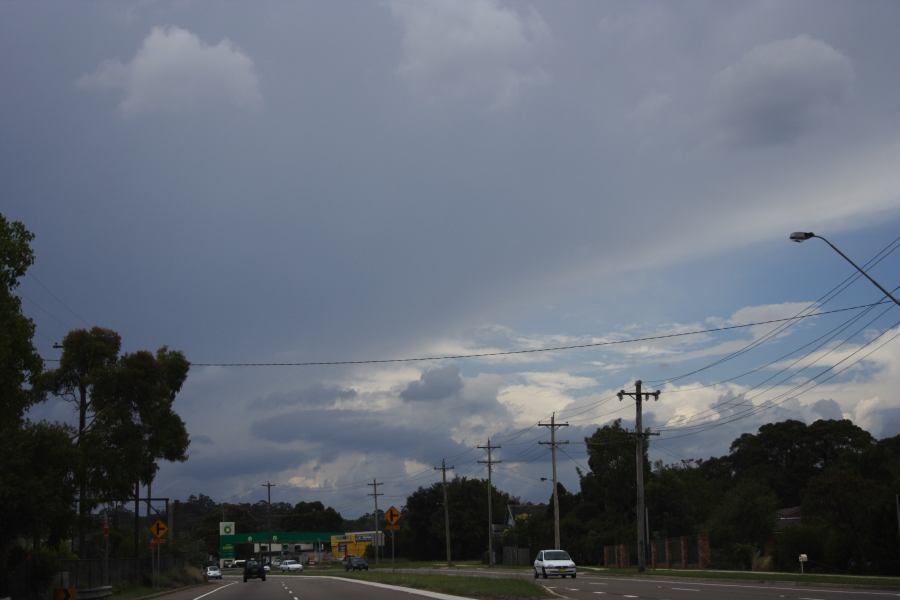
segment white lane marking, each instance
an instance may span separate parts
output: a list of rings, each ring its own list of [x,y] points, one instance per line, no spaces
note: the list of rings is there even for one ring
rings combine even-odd
[[[608,583],[604,582],[589,582],[590,585],[608,585]]]
[[[699,589],[687,588],[675,587],[673,587],[670,589],[682,591],[688,591],[697,592],[701,591]]]
[[[293,600],[299,600],[297,596],[293,596]]]
[[[592,593],[596,594],[604,594],[607,592],[599,591],[596,591]]]
[[[574,592],[581,591],[577,588],[566,588],[567,591],[572,591]]]
[[[379,583],[365,580],[324,575],[309,576],[318,579],[325,579],[352,584],[364,585],[397,591],[412,595],[422,596],[439,600],[471,600],[471,598],[417,589]]]
[[[627,594],[623,596],[627,598],[637,598],[640,596],[634,595],[627,595]]]
[[[217,587],[217,589],[216,589],[201,595],[194,598],[191,600],[199,600],[199,599],[217,592],[221,590],[237,583],[236,581]]]

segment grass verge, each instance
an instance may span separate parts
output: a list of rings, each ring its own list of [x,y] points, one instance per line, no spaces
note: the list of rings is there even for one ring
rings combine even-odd
[[[371,571],[363,573],[349,573],[340,575],[352,579],[358,579],[448,594],[488,600],[514,600],[536,598],[548,598],[553,596],[545,589],[525,579],[509,579],[453,576],[433,574],[412,574]]]
[[[767,572],[716,571],[694,570],[659,569],[648,569],[643,575],[663,577],[673,577],[722,580],[727,579],[751,581],[829,584],[854,585],[884,587],[900,587],[900,577],[878,577],[820,574],[810,574]],[[606,575],[639,576],[635,569],[606,569],[598,572]]]

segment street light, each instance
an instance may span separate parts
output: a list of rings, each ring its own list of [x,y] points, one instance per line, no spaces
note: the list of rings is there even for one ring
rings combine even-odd
[[[811,238],[817,238],[822,240],[827,244],[871,282],[897,305],[900,306],[900,301],[876,281],[865,271],[854,262],[839,249],[827,239],[812,232],[794,232],[790,234],[790,240],[800,243]]]

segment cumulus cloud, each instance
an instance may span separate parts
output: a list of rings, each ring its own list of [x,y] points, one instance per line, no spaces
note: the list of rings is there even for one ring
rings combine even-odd
[[[418,381],[411,382],[401,393],[401,399],[414,401],[426,401],[446,399],[459,392],[463,388],[463,384],[458,367],[452,366],[436,368],[423,373]]]
[[[843,418],[843,414],[838,403],[831,399],[822,399],[815,402],[812,406],[812,411],[823,419],[838,420]]]
[[[472,0],[463,2],[456,0],[392,0],[388,5],[393,16],[402,25],[405,56],[399,72],[411,85],[436,92],[436,96],[458,98],[474,96],[486,98],[493,109],[513,102],[522,90],[545,80],[547,75],[534,63],[539,46],[549,37],[549,29],[538,11],[507,7],[495,0]]]
[[[754,47],[735,63],[717,73],[713,81],[714,94],[726,138],[737,143],[760,144],[773,144],[791,141],[801,135],[848,101],[852,91],[854,72],[851,61],[839,51],[825,43],[804,34],[794,38],[773,42]]]
[[[78,84],[84,88],[105,91],[120,92],[124,94],[118,109],[127,116],[153,112],[174,112],[190,109],[201,109],[223,104],[244,109],[255,109],[261,104],[261,96],[253,62],[243,51],[226,38],[214,45],[207,44],[192,32],[176,26],[153,27],[133,58],[125,64],[117,59],[106,60],[92,73],[82,77]]]

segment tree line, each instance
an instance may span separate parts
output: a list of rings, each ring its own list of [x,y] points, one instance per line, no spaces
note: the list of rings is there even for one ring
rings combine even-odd
[[[798,571],[798,554],[808,554],[807,571],[871,574],[896,574],[900,571],[897,499],[900,483],[900,436],[879,440],[848,420],[820,420],[808,425],[795,419],[769,424],[735,439],[724,456],[651,464],[644,455],[646,498],[650,526],[649,535],[655,539],[709,533],[714,568]],[[636,530],[635,515],[636,477],[634,435],[618,420],[601,427],[586,439],[589,471],[579,471],[579,489],[558,488],[562,544],[580,564],[601,564],[603,546],[623,544],[635,547]],[[270,518],[274,529],[282,531],[370,531],[374,525],[371,512],[351,521],[320,502],[273,503],[270,511],[263,500],[254,504],[218,504],[201,493],[178,506],[178,521],[201,540],[209,555],[218,551],[218,520],[235,521],[238,532],[265,531]],[[406,498],[396,539],[397,554],[412,560],[445,561],[444,514],[441,482],[418,488]],[[456,476],[447,483],[452,560],[484,560],[487,548],[487,480]],[[491,497],[497,532],[494,545],[527,548],[531,554],[553,545],[552,501],[532,506],[494,486]],[[793,509],[789,520],[777,518],[783,509]]]

